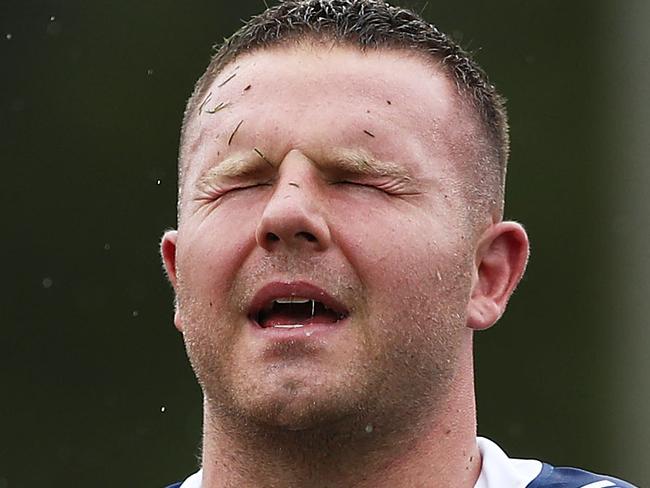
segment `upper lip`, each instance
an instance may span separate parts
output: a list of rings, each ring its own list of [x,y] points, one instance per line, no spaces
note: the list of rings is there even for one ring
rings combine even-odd
[[[299,282],[272,282],[265,285],[254,295],[249,308],[249,317],[256,319],[262,309],[274,300],[281,298],[296,297],[311,299],[320,302],[326,307],[332,310],[342,316],[347,316],[349,312],[346,306],[326,292],[325,290],[308,282],[301,281]]]

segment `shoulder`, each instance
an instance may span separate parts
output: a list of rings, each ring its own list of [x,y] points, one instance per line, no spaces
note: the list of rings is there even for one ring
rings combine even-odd
[[[630,483],[608,476],[588,472],[577,468],[555,467],[537,460],[527,459],[512,459],[498,445],[487,439],[478,437],[477,442],[482,458],[482,468],[480,476],[474,488],[631,488],[636,488]]]
[[[588,472],[577,468],[559,467],[555,467],[548,464],[543,464],[542,471],[526,488],[636,488],[632,484],[612,477]]]

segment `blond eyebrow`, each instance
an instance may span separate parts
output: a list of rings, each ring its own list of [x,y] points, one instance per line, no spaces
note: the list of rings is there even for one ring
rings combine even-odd
[[[366,151],[345,149],[335,151],[332,163],[339,169],[354,174],[379,177],[393,177],[402,179],[407,181],[412,179],[408,170],[400,165],[390,161],[384,161],[376,158]]]
[[[226,178],[234,178],[246,176],[252,173],[259,172],[265,168],[269,168],[268,162],[260,157],[256,152],[255,154],[237,155],[223,160],[216,165],[212,166],[203,172],[198,181],[199,184],[210,184],[216,180],[220,180]]]

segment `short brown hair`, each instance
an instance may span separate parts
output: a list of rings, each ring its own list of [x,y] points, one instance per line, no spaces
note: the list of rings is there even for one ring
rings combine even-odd
[[[455,83],[462,100],[470,105],[479,117],[488,149],[477,159],[474,170],[480,181],[471,193],[473,205],[498,212],[502,211],[506,168],[509,152],[508,122],[504,101],[479,65],[458,45],[436,27],[408,9],[390,5],[383,0],[284,0],[251,19],[229,38],[214,47],[216,51],[203,75],[198,80],[186,107],[181,134],[181,152],[189,122],[198,109],[207,91],[223,68],[244,54],[309,38],[356,46],[362,50],[388,48],[412,51],[434,59]]]

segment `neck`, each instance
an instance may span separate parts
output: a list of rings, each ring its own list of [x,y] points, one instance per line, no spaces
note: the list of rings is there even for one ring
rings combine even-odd
[[[471,358],[470,354],[468,364],[460,366],[450,393],[437,404],[435,412],[414,413],[408,425],[393,428],[379,423],[371,424],[362,419],[342,420],[340,424],[298,431],[290,431],[276,427],[247,425],[245,429],[239,424],[236,429],[227,427],[225,420],[214,414],[212,406],[205,401],[203,454],[203,488],[248,487],[279,487],[309,486],[316,488],[338,486],[361,488],[397,488],[418,486],[472,488],[480,473],[481,461],[476,442],[474,391]]]

